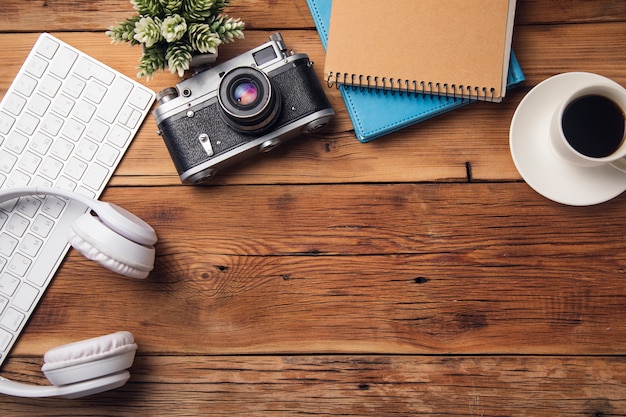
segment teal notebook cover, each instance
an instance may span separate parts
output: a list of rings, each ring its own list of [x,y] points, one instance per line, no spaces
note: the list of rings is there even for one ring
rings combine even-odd
[[[344,100],[358,140],[364,143],[446,112],[474,102],[472,100],[431,95],[417,94],[403,94],[380,91],[374,91],[346,86],[338,86]],[[328,28],[330,20],[332,0],[306,0],[325,50],[327,48]],[[511,52],[507,83],[509,89],[526,79],[513,52]]]

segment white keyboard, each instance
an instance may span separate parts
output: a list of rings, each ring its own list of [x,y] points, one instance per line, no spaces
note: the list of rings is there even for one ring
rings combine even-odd
[[[0,188],[31,185],[48,186],[72,190],[93,198],[99,197],[151,107],[155,97],[153,91],[45,32],[39,38],[0,103]],[[67,236],[68,228],[74,219],[88,210],[84,205],[58,198],[33,196],[0,204],[0,366],[7,356],[68,250]]]

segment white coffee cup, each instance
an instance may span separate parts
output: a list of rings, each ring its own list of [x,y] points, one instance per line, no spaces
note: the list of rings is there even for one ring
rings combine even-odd
[[[575,165],[588,167],[608,165],[626,173],[626,89],[617,83],[605,77],[599,77],[597,82],[592,85],[585,85],[571,91],[559,106],[552,119],[550,130],[550,141],[552,149],[558,157],[567,162]]]

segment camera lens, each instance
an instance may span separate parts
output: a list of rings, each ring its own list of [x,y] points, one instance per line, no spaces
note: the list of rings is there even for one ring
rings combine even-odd
[[[238,104],[243,108],[244,108],[253,104],[256,102],[259,96],[259,89],[255,83],[246,81],[244,81],[234,87],[233,92],[233,97]]]
[[[280,110],[280,96],[274,89],[270,80],[265,73],[251,67],[238,67],[226,73],[220,82],[218,98],[219,104],[224,121],[232,128],[240,132],[253,134],[258,133],[269,127],[275,121]]]

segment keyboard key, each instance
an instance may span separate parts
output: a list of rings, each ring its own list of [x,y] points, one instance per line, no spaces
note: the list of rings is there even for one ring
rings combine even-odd
[[[24,311],[28,311],[31,307],[35,301],[39,293],[39,290],[25,283],[19,288],[19,289],[14,299],[14,305],[19,309]]]
[[[81,94],[86,85],[86,83],[78,78],[74,76],[70,76],[63,86],[62,92],[66,94],[71,97],[76,98],[80,97]]]
[[[111,84],[115,78],[115,74],[110,70],[106,68],[102,65],[86,57],[82,57],[76,66],[76,73],[86,79],[95,78],[101,81],[107,85],[111,85]]]
[[[36,197],[32,196],[27,196],[19,198],[16,210],[20,213],[24,214],[27,217],[32,218],[37,212],[42,203],[41,200]]]
[[[44,117],[42,125],[42,131],[51,135],[52,136],[56,136],[59,132],[64,122],[62,118],[54,114],[50,113]]]
[[[43,240],[40,239],[31,234],[27,234],[19,247],[20,251],[32,258],[36,256],[39,250],[43,244]]]
[[[63,117],[67,117],[70,113],[74,106],[75,102],[67,96],[60,94],[55,100],[52,107],[52,111],[53,111]]]
[[[51,103],[51,100],[37,93],[31,99],[28,106],[28,110],[40,117],[43,116],[48,109]]]
[[[62,82],[58,79],[47,74],[42,81],[40,86],[38,90],[44,94],[50,97],[55,97],[62,86]]]
[[[5,229],[14,235],[14,236],[21,237],[24,233],[28,227],[30,222],[25,218],[19,214],[15,213],[10,218],[5,228]]]
[[[30,181],[30,176],[20,170],[15,169],[10,175],[7,180],[5,184],[7,187],[19,187],[28,185]]]
[[[14,131],[9,134],[5,143],[5,147],[10,150],[17,154],[21,154],[24,149],[28,143],[28,138],[22,134],[18,132]]]
[[[76,155],[88,161],[90,161],[94,156],[98,148],[97,144],[87,139],[83,139],[78,145],[76,151]]]
[[[42,158],[30,151],[26,151],[18,163],[18,167],[26,172],[30,174],[34,174],[42,162]]]
[[[12,255],[19,242],[15,237],[11,236],[7,233],[2,233],[0,236],[0,254],[4,255],[4,256],[8,257]]]
[[[74,117],[80,121],[85,122],[83,123],[88,123],[91,119],[96,110],[97,107],[83,99],[78,105],[74,113]]]
[[[8,134],[16,119],[8,114],[0,111],[0,134]]]
[[[24,113],[17,123],[16,128],[21,131],[27,135],[32,135],[39,124],[40,119],[33,115],[28,113]]]
[[[54,225],[54,222],[46,216],[39,214],[35,219],[31,228],[34,233],[43,238],[47,237]]]
[[[7,273],[3,273],[0,277],[0,293],[1,293],[7,296],[11,297],[21,282],[18,278]]]
[[[83,183],[88,186],[92,189],[99,189],[102,185],[105,179],[108,175],[110,171],[106,168],[98,164],[95,163],[90,165],[84,178]]]
[[[102,141],[106,136],[110,126],[101,121],[96,119],[92,121],[86,133],[87,136],[93,139],[98,142],[102,142]]]
[[[105,95],[107,91],[107,87],[94,80],[91,80],[87,87],[85,91],[84,97],[89,100],[97,104],[101,102]]]
[[[132,83],[122,78],[117,78],[113,83],[104,100],[97,114],[100,118],[109,123],[113,123],[115,120],[123,104],[133,88]]]
[[[53,180],[57,178],[63,167],[63,163],[60,161],[50,156],[48,156],[43,162],[40,167],[40,173],[44,174],[47,177]]]
[[[11,260],[7,266],[7,270],[19,277],[23,277],[31,264],[31,259],[18,252],[18,253],[14,254]]]
[[[91,78],[94,78],[99,80],[107,85],[111,85],[111,84],[115,78],[115,74],[111,71],[103,66],[86,57],[81,57],[78,62],[75,69],[76,74],[87,80]]]
[[[4,150],[0,150],[0,171],[7,173],[11,172],[17,161],[17,156]]]
[[[18,116],[26,105],[26,99],[19,95],[14,93],[11,93],[6,96],[3,102],[3,109],[13,115]]]
[[[85,124],[82,123],[75,119],[68,119],[64,128],[63,127],[62,135],[73,141],[78,141],[81,137],[86,128]]]
[[[70,142],[62,138],[58,138],[55,142],[51,149],[51,154],[64,161],[68,159],[71,154],[74,147],[73,143]]]
[[[12,334],[5,330],[0,328],[0,349],[2,350],[6,350],[13,338]],[[4,359],[4,355],[1,356],[0,359]]]
[[[58,188],[64,190],[71,191],[75,191],[75,190],[77,186],[77,182],[74,181],[65,176],[62,175],[57,181],[54,188]]]
[[[110,167],[113,166],[119,155],[119,150],[113,147],[108,144],[104,144],[98,153],[96,157],[97,160]]]
[[[126,106],[122,111],[120,115],[119,122],[124,125],[132,129],[136,126],[141,118],[141,113],[129,106]]]
[[[47,153],[53,141],[50,137],[38,131],[33,137],[30,143],[29,147],[33,150],[41,155],[43,155]]]
[[[49,180],[39,175],[35,175],[31,180],[30,184],[31,186],[48,187],[52,187],[52,182]]]
[[[20,312],[13,308],[8,308],[0,321],[0,325],[1,325],[12,331],[14,331],[18,329],[25,317],[23,313]]]
[[[151,92],[143,88],[137,87],[133,94],[129,99],[129,104],[135,106],[141,110],[145,110],[153,101],[153,96]]]
[[[87,163],[77,158],[73,157],[68,162],[64,171],[64,173],[74,180],[78,180],[82,177],[88,166]]]
[[[114,125],[111,130],[110,134],[107,136],[108,142],[121,148],[125,146],[131,135],[130,131],[118,125]]]
[[[60,45],[57,41],[49,37],[44,36],[39,39],[39,43],[36,52],[41,55],[48,59],[53,58]]]
[[[67,76],[71,68],[78,56],[78,54],[66,47],[62,46],[55,56],[50,68],[50,72],[55,75],[62,79]]]
[[[53,196],[48,196],[44,201],[44,206],[43,204],[42,212],[55,219],[59,217],[62,211],[66,205],[65,201],[57,197]]]
[[[25,71],[37,78],[41,78],[48,65],[48,61],[40,57],[35,55],[28,61],[26,66]]]
[[[14,88],[17,92],[27,97],[31,95],[37,85],[37,80],[25,74],[21,74],[16,80]]]

